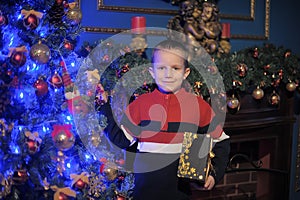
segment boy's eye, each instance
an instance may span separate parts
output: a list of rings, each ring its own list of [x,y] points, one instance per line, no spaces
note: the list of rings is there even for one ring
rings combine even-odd
[[[179,66],[178,66],[174,66],[173,69],[175,70],[179,70],[183,68]]]
[[[177,70],[181,70],[183,68],[179,66],[172,66],[171,69],[177,71]],[[163,70],[167,68],[166,66],[157,66],[158,71],[159,70]]]

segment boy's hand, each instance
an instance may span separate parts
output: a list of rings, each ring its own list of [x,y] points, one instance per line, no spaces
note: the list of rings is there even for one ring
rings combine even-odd
[[[101,84],[98,84],[97,87],[97,91],[99,95],[98,96],[99,99],[98,100],[101,104],[103,103],[107,103],[108,99],[108,95],[107,90],[106,92]]]
[[[210,190],[214,187],[215,183],[215,179],[210,175],[209,175],[204,185],[204,187],[206,190]]]

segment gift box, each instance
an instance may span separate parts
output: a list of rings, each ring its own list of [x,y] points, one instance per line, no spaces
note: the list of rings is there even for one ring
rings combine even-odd
[[[188,132],[184,132],[184,136],[182,152],[180,156],[178,169],[177,176],[182,178],[193,179],[199,181],[204,184],[207,177],[211,168],[211,160],[213,156],[212,149],[212,137],[208,134],[200,134]]]

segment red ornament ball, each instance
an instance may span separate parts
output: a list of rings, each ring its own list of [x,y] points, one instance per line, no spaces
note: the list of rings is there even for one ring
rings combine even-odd
[[[68,2],[64,1],[63,2],[63,7],[67,9],[70,7]],[[57,0],[60,1],[62,0]]]
[[[102,157],[98,160],[102,163],[106,163],[107,161],[107,159],[103,157]],[[100,172],[102,173],[101,170]]]
[[[240,65],[239,63],[236,67],[237,71],[239,75],[239,77],[245,77],[247,74],[248,68],[246,64],[242,63]]]
[[[60,191],[58,198],[60,200],[68,200],[69,199],[67,195],[61,192]]]
[[[38,27],[37,26],[39,25],[39,19],[36,15],[32,14],[31,13],[28,17],[23,19],[23,25],[28,28],[30,29],[34,29]]]
[[[75,183],[75,187],[79,189],[83,189],[85,187],[86,183],[80,179]]]
[[[36,90],[36,95],[39,96],[43,96],[47,94],[48,92],[48,86],[47,81],[46,83],[43,79],[39,79],[34,83],[34,87]]]
[[[258,48],[254,48],[253,52],[253,56],[252,54],[253,58],[258,58],[259,57],[259,53]]]
[[[63,86],[63,83],[62,78],[56,71],[52,77],[51,77],[50,81],[49,81],[52,86],[56,88],[59,88]]]
[[[8,24],[8,20],[7,16],[3,15],[0,10],[0,28],[2,26],[6,26]]]
[[[6,72],[6,73],[8,76],[12,76],[13,74],[12,70],[8,69]]]
[[[218,73],[218,69],[217,66],[213,65],[209,66],[208,67],[208,72],[209,72],[214,75]]]
[[[33,140],[29,140],[27,143],[29,153],[32,154],[34,154],[39,151],[40,146],[39,142]]]
[[[87,92],[87,96],[91,97],[92,96],[95,94],[92,90],[88,90]]]
[[[287,58],[291,55],[291,51],[286,51],[284,55],[285,58]]]
[[[64,43],[64,48],[71,51],[71,50],[75,49],[74,48],[73,44],[68,41],[67,41],[65,42]]]
[[[60,5],[63,3],[63,0],[56,0],[56,2],[59,6]]]
[[[270,95],[268,100],[270,105],[274,106],[278,106],[280,102],[280,97],[275,91]]]
[[[26,56],[24,52],[16,51],[11,55],[10,60],[11,64],[15,66],[16,67],[21,67],[25,64],[27,59]]]
[[[102,58],[102,61],[106,63],[109,62],[110,62],[110,56],[106,54],[106,56],[105,54]]]
[[[124,159],[120,159],[115,162],[118,163],[120,165],[124,165],[125,164],[125,160]]]
[[[125,73],[129,71],[130,69],[128,64],[124,65],[121,69],[123,73]]]
[[[16,184],[23,184],[28,180],[29,176],[26,169],[19,169],[15,171],[14,172],[12,178],[12,179],[15,185]]]
[[[264,70],[269,70],[271,67],[271,65],[269,64],[264,66]]]
[[[117,200],[126,200],[126,197],[123,196],[118,194],[117,196]]]

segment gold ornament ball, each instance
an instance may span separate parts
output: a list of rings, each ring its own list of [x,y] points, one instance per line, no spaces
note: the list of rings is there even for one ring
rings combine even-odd
[[[280,97],[277,93],[273,92],[270,96],[269,99],[269,103],[274,106],[275,106],[279,105],[280,101]]]
[[[261,88],[257,87],[253,92],[252,95],[254,99],[258,100],[263,98],[264,96],[264,92]]]
[[[48,46],[39,42],[31,47],[30,51],[30,55],[31,59],[35,61],[36,63],[41,64],[45,64],[49,61],[51,54],[50,50]]]
[[[56,169],[58,173],[62,175],[65,170],[66,170],[64,166],[59,164],[60,165],[57,165]]]
[[[232,109],[234,109],[239,108],[240,104],[239,100],[233,95],[232,97],[228,98],[227,102],[227,106]]]
[[[105,178],[110,181],[112,181],[116,179],[118,175],[118,168],[116,164],[111,162],[106,163],[104,164],[104,168],[102,173]]]
[[[147,46],[147,43],[145,38],[141,36],[137,35],[139,36],[135,36],[132,40],[131,44],[130,45],[131,48],[136,51],[136,50],[140,50],[139,49],[143,51]]]
[[[99,134],[97,135],[98,134],[93,134],[91,137],[91,142],[94,147],[98,147],[101,142],[101,139]]]
[[[292,82],[290,82],[286,84],[286,89],[291,92],[295,91],[297,86],[296,83]]]
[[[65,131],[59,131],[61,132],[57,133],[53,139],[55,145],[58,149],[62,151],[66,151],[73,147],[73,146],[75,142],[75,138],[73,134],[70,136],[67,135]]]
[[[80,23],[82,19],[82,13],[80,9],[75,7],[76,8],[70,9],[67,13],[67,18],[71,23],[72,25],[76,25]]]

